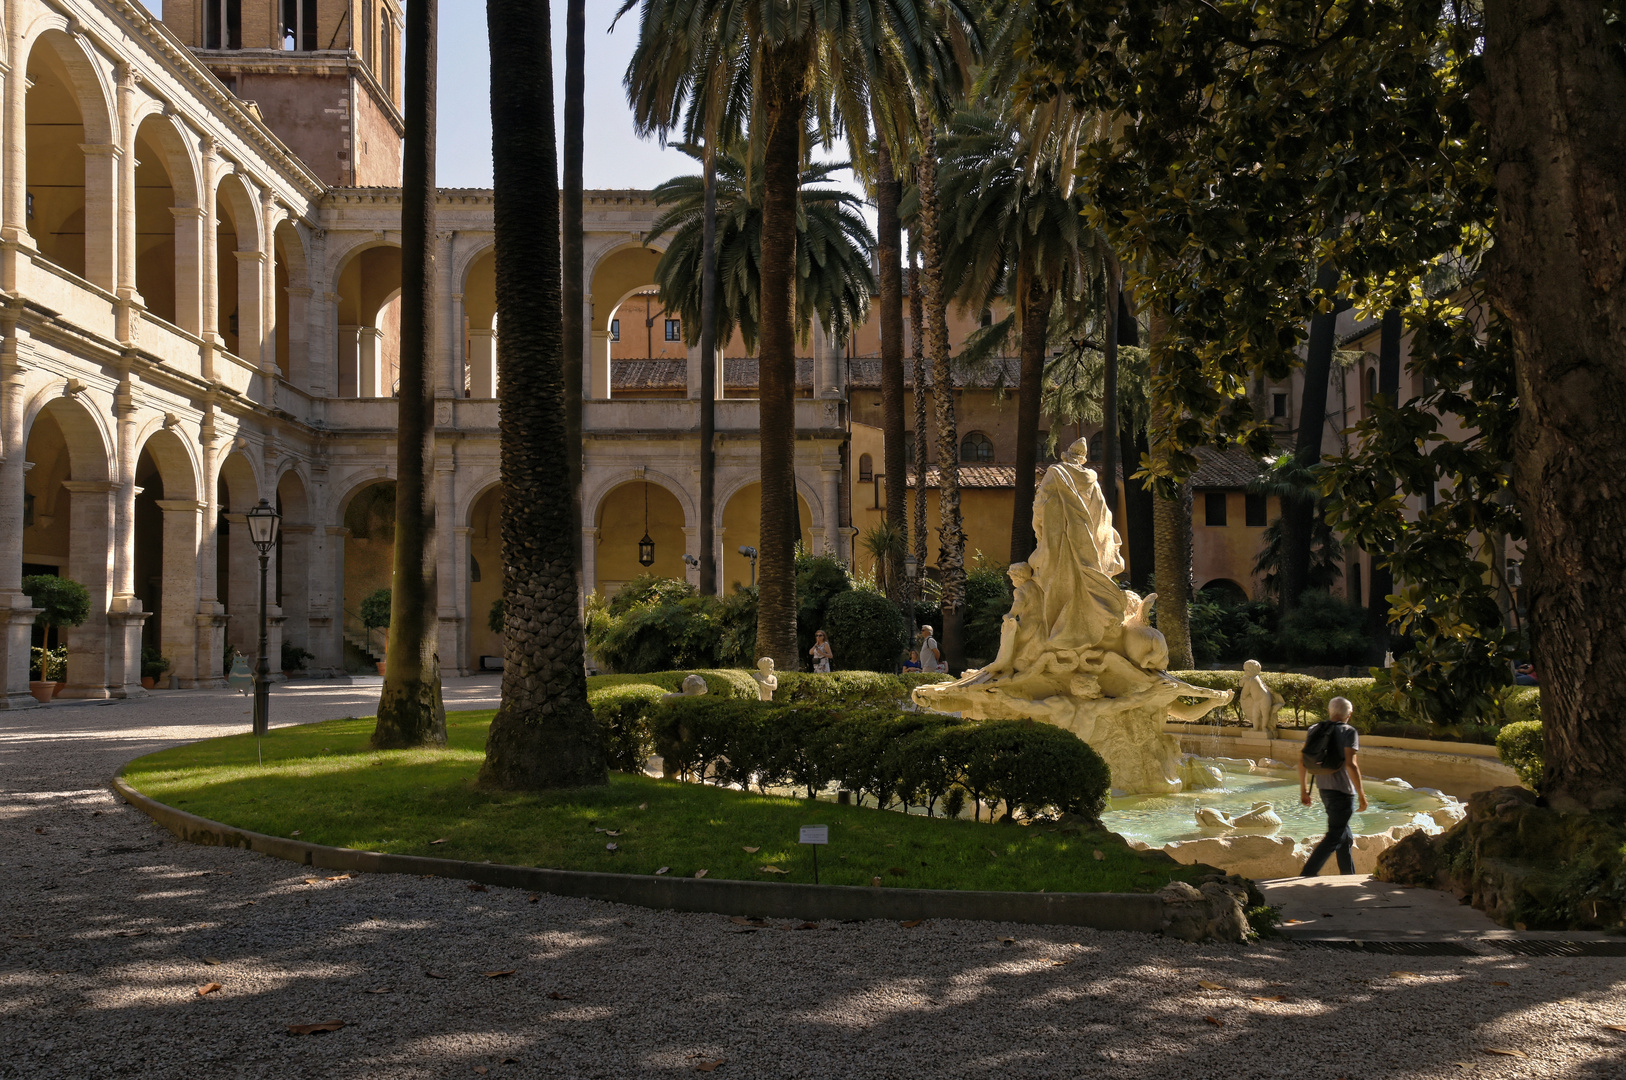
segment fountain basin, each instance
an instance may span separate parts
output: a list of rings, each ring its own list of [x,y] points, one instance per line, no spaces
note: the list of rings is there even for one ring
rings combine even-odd
[[[1237,758],[1206,758],[1185,764],[1221,773],[1223,787],[1161,795],[1122,795],[1111,798],[1101,822],[1139,848],[1162,850],[1183,864],[1203,863],[1249,877],[1265,879],[1296,875],[1325,830],[1325,814],[1317,797],[1308,808],[1300,804],[1296,772],[1281,763]],[[1350,826],[1356,835],[1354,854],[1357,872],[1370,873],[1380,853],[1414,831],[1437,834],[1464,817],[1465,807],[1456,798],[1433,789],[1416,788],[1398,779],[1364,781],[1369,810],[1355,815]],[[1269,802],[1281,826],[1244,825],[1226,828],[1221,821],[1247,815],[1263,802]],[[1205,813],[1206,825],[1198,820],[1199,807],[1218,813]]]

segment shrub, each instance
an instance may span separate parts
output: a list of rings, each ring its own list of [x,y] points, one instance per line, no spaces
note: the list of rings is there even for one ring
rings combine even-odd
[[[1307,717],[1313,720],[1325,718],[1325,702],[1338,694],[1322,694],[1323,682],[1311,676],[1302,674],[1269,672],[1264,674],[1264,680],[1267,686],[1282,697],[1284,706],[1293,710],[1295,726],[1306,726]]]
[[[706,681],[709,695],[730,699],[757,700],[757,692],[755,680],[748,671],[729,669],[699,669],[600,675],[588,677],[589,692],[606,687],[632,685],[654,685],[668,692],[681,692],[683,680],[689,675],[698,674]]]
[[[824,614],[823,625],[834,652],[834,665],[847,670],[892,673],[897,669],[899,656],[906,643],[907,632],[902,616],[897,607],[881,595],[867,591],[851,590],[832,597]]]
[[[829,555],[810,555],[799,551],[795,561],[795,573],[797,608],[798,653],[804,667],[812,668],[808,652],[813,647],[816,630],[824,628],[833,641],[835,636],[826,625],[828,608],[832,601],[853,590],[853,581],[846,567]]]
[[[749,663],[755,639],[756,592],[723,599],[700,595],[685,582],[645,575],[630,582],[607,602],[596,596],[588,598],[587,645],[599,665],[621,673],[642,673]]]
[[[697,590],[685,580],[669,578],[647,572],[627,582],[607,601],[607,612],[612,615],[621,615],[637,607],[657,605],[697,595]]]
[[[1318,719],[1327,717],[1327,702],[1340,695],[1350,701],[1354,709],[1351,725],[1363,732],[1371,732],[1376,724],[1404,725],[1408,720],[1396,708],[1391,695],[1377,691],[1372,678],[1351,677],[1318,682],[1316,694],[1319,704],[1315,714]]]
[[[657,685],[633,683],[589,690],[589,704],[602,733],[609,767],[626,773],[641,773],[654,748],[650,719],[650,711],[658,706],[668,691]]]
[[[1233,697],[1228,706],[1213,711],[1209,715],[1216,718],[1225,717],[1240,723],[1243,719],[1240,707],[1240,697],[1241,671],[1197,670],[1168,672],[1174,677],[1191,685],[1211,689],[1232,691]],[[1197,702],[1199,698],[1188,696],[1180,699],[1187,702]]]
[[[505,613],[504,599],[499,596],[492,604],[489,610],[487,624],[490,631],[494,633],[501,634],[505,632]]]
[[[389,628],[391,620],[391,589],[381,588],[365,598],[360,605],[359,614],[364,626],[368,629]]]
[[[1110,768],[1090,746],[1063,729],[1031,720],[1003,720],[966,725],[945,736],[960,751],[959,758],[964,763],[961,783],[979,803],[988,802],[991,820],[995,806],[1004,801],[1007,817],[1014,817],[1017,810],[1035,817],[1046,805],[1095,820],[1103,810],[1110,785]]]
[[[163,656],[157,648],[148,646],[142,649],[142,663],[141,672],[143,677],[157,679],[161,677],[169,670],[171,663],[169,659]]]
[[[1534,790],[1539,791],[1544,769],[1544,747],[1542,725],[1539,720],[1513,722],[1501,729],[1496,738],[1498,755],[1502,762],[1515,770],[1521,781]]]
[[[967,571],[965,585],[965,609],[963,629],[963,648],[966,656],[987,663],[997,655],[1003,618],[1009,611],[1014,598],[1005,567],[979,563]]]
[[[1540,686],[1518,686],[1504,687],[1494,710],[1487,710],[1486,719],[1494,719],[1506,724],[1540,721]]]
[[[1279,653],[1292,663],[1334,665],[1360,662],[1364,657],[1369,645],[1366,608],[1348,603],[1326,592],[1305,592],[1293,610],[1281,618],[1277,637]]]
[[[1278,612],[1275,604],[1263,600],[1237,602],[1213,590],[1205,590],[1192,600],[1189,609],[1195,662],[1205,664],[1220,661],[1240,662],[1247,659],[1271,660],[1278,654],[1277,629]]]
[[[313,659],[314,654],[285,639],[281,642],[280,670],[287,671],[303,670],[306,660]]]
[[[39,674],[39,681],[56,682],[65,680],[66,674],[67,648],[65,644],[50,650],[37,646],[31,648],[31,676]]]
[[[31,575],[22,579],[21,590],[30,597],[31,606],[42,609],[36,617],[36,624],[45,627],[47,642],[51,627],[76,627],[83,624],[90,615],[90,593],[84,585],[74,580],[53,575]]]

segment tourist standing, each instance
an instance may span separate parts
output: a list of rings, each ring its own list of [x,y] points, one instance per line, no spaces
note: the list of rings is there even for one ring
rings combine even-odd
[[[830,673],[833,652],[823,629],[816,631],[815,644],[810,648],[809,653],[813,661],[813,672],[818,673]]]
[[[1311,802],[1308,778],[1313,776],[1328,819],[1327,832],[1310,856],[1302,871],[1302,877],[1316,877],[1330,856],[1335,853],[1340,874],[1355,874],[1352,855],[1353,837],[1350,822],[1355,811],[1365,811],[1368,805],[1357,761],[1358,733],[1349,723],[1353,710],[1352,703],[1344,697],[1335,697],[1328,703],[1328,719],[1313,726],[1307,734],[1298,769],[1302,804],[1308,806]]]
[[[933,636],[933,627],[929,624],[920,626],[918,642],[918,652],[922,672],[933,673],[940,671],[940,653],[937,641]]]

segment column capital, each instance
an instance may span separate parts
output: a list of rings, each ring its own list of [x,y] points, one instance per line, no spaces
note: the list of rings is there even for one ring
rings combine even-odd
[[[118,158],[123,156],[123,149],[115,144],[90,144],[80,144],[81,151],[88,157],[101,157]]]
[[[258,250],[242,250],[240,249],[233,252],[240,263],[247,262],[253,262],[264,263],[267,258],[266,252]]]
[[[172,500],[162,499],[155,501],[157,506],[165,512],[178,513],[195,513],[205,509],[205,504],[195,500]]]
[[[60,482],[66,490],[76,493],[84,493],[109,492],[119,485],[107,480],[85,481],[65,480]]]
[[[203,207],[170,207],[170,212],[176,220],[191,220],[202,221],[206,215]]]

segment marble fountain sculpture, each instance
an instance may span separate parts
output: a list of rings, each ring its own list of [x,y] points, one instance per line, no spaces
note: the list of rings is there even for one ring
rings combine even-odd
[[[980,719],[1036,719],[1070,730],[1097,751],[1112,770],[1113,796],[1103,822],[1139,847],[1159,847],[1184,863],[1202,862],[1255,877],[1295,875],[1325,825],[1319,807],[1301,808],[1293,766],[1277,761],[1199,757],[1182,753],[1179,740],[1163,728],[1169,718],[1193,723],[1231,700],[1231,693],[1191,685],[1168,674],[1167,641],[1148,621],[1156,598],[1121,589],[1112,578],[1124,570],[1118,537],[1094,470],[1087,468],[1087,444],[1080,439],[1045,473],[1035,497],[1033,519],[1036,547],[1027,561],[1008,568],[1014,591],[995,660],[951,682],[918,687],[911,696],[918,707]],[[1462,806],[1452,797],[1394,780],[1366,782],[1372,810],[1357,817],[1357,867],[1414,830],[1437,832],[1462,816]],[[1274,735],[1273,697],[1251,664],[1244,684],[1250,721]]]

